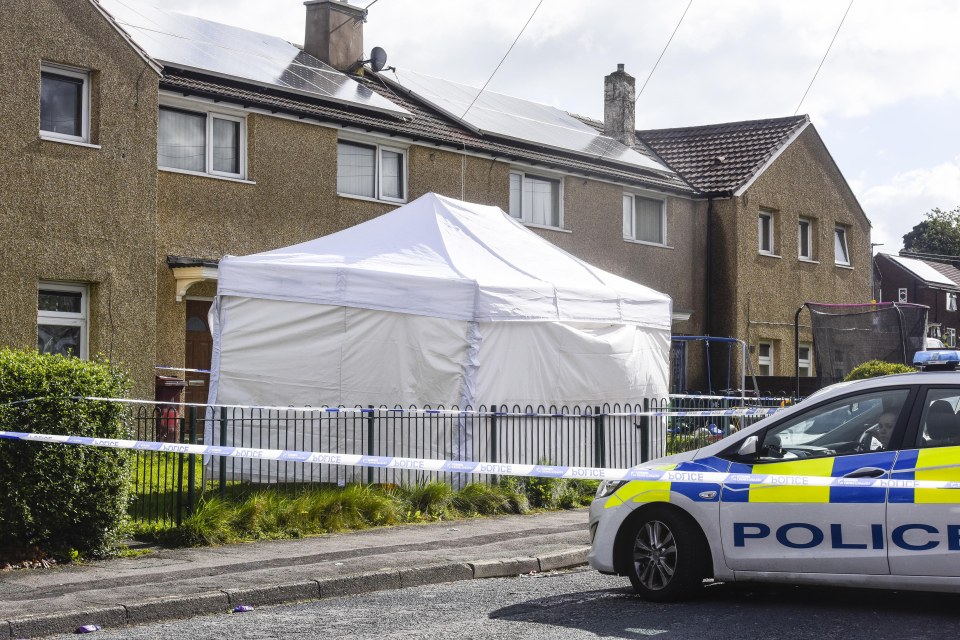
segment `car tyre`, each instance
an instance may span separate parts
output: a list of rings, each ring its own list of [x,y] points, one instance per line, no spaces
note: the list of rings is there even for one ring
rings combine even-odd
[[[628,524],[626,543],[623,548],[625,568],[636,593],[646,600],[661,602],[681,601],[694,597],[702,588],[707,556],[702,535],[694,521],[672,510],[660,508],[651,508],[643,511]]]

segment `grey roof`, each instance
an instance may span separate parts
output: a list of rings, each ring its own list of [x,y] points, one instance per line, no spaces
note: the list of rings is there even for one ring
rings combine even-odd
[[[607,158],[619,163],[669,173],[674,171],[659,160],[638,152],[587,123],[556,107],[468,86],[449,80],[434,77],[404,69],[392,69],[392,79],[411,95],[482,134],[533,143],[561,151],[570,151],[583,155]]]
[[[877,254],[897,265],[928,286],[939,289],[960,291],[960,270],[952,264],[917,257],[908,253],[901,253],[900,255],[886,254]]]
[[[214,98],[247,107],[257,107],[278,112],[317,119],[456,148],[464,148],[468,151],[491,154],[505,159],[590,175],[605,179],[693,196],[697,193],[675,173],[634,168],[606,159],[548,149],[531,142],[500,139],[494,136],[477,134],[404,92],[402,88],[369,71],[366,76],[355,76],[355,80],[410,112],[410,116],[400,119],[378,112],[266,88],[246,85],[241,82],[166,67],[160,85],[162,89]]]
[[[405,116],[405,110],[356,83],[350,76],[340,72],[281,38],[195,17],[129,0],[98,0],[99,5],[113,17],[115,24],[121,28],[156,61],[180,68],[200,70],[209,74],[268,87],[277,87],[289,92],[320,96],[329,101],[360,105],[372,109]]]
[[[809,123],[809,116],[804,115],[789,117],[667,129],[637,131],[637,137],[694,187],[707,194],[732,194],[756,175],[773,156],[803,127]]]
[[[168,11],[128,0],[92,0],[130,41],[164,65],[160,88],[304,117],[308,117],[476,152],[491,154],[501,158],[686,195],[697,193],[669,167],[661,165],[653,154],[635,155],[639,167],[618,162],[608,150],[603,153],[550,148],[532,137],[518,139],[494,133],[482,133],[382,78],[369,72],[367,77],[339,73],[278,38]],[[621,145],[623,153],[634,153]]]

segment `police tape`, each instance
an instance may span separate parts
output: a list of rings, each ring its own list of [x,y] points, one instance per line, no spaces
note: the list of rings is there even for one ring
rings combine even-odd
[[[585,479],[616,481],[641,481],[712,485],[751,485],[791,487],[833,487],[917,489],[960,489],[960,482],[904,479],[883,479],[717,472],[688,470],[670,470],[636,467],[628,469],[465,461],[288,450],[189,444],[1,431],[0,438],[32,442],[49,443],[233,458],[259,461],[316,464],[419,471],[548,478]],[[896,470],[892,473],[912,473],[912,470]]]
[[[460,409],[431,409],[372,407],[285,406],[195,403],[88,396],[42,396],[5,403],[5,407],[34,402],[55,400],[96,401],[135,405],[157,405],[191,407],[211,409],[232,409],[244,411],[291,412],[371,416],[381,414],[392,415],[458,417],[474,416],[479,417],[565,418],[626,417],[729,417],[764,417],[783,411],[783,407],[739,407],[719,409],[665,411],[661,410],[647,411],[619,411],[592,413],[543,412],[535,411],[512,411]]]

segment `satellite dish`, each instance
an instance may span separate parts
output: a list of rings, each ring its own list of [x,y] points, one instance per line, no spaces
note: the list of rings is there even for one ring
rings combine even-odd
[[[371,52],[371,57],[369,61],[371,65],[371,69],[375,72],[378,72],[383,69],[387,61],[387,53],[382,47],[374,47]]]

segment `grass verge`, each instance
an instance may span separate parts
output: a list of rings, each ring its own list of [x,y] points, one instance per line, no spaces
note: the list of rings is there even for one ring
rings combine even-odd
[[[597,488],[598,482],[562,479],[524,479],[509,477],[494,485],[470,484],[458,491],[439,481],[407,487],[352,485],[343,488],[321,487],[291,494],[275,491],[258,491],[238,501],[219,499],[208,494],[200,500],[193,514],[187,517],[179,528],[152,524],[134,524],[132,533],[137,538],[175,547],[215,545],[263,539],[297,538],[311,535],[395,524],[440,521],[458,518],[525,513],[535,510],[568,509],[590,504]]]

